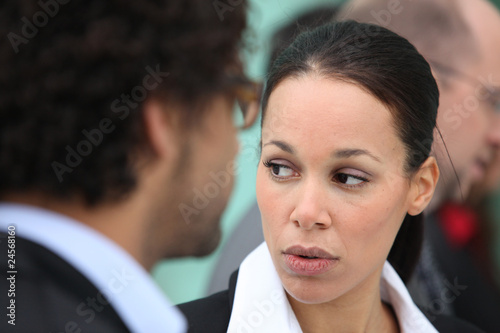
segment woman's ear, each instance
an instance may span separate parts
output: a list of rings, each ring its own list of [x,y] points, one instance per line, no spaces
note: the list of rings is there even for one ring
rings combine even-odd
[[[427,207],[433,196],[439,177],[440,172],[435,157],[430,156],[421,166],[417,172],[412,177],[411,191],[410,204],[407,213],[414,216],[419,214]]]

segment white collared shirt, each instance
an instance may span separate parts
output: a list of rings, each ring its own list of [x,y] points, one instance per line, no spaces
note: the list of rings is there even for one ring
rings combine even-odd
[[[31,206],[6,203],[0,203],[0,230],[8,233],[8,226],[14,225],[16,235],[25,238],[46,248],[62,258],[75,268],[89,280],[104,295],[130,331],[139,333],[164,332],[180,333],[186,331],[187,324],[185,319],[177,308],[170,304],[166,297],[153,280],[148,272],[122,248],[108,238],[91,228],[66,216],[54,212]]]
[[[289,303],[278,275],[275,269],[267,246],[264,242],[245,258],[240,266],[231,316],[228,329],[229,333],[251,332],[253,333],[262,332],[301,333],[302,331],[295,315]],[[382,300],[392,305],[398,319],[400,328],[402,333],[439,333],[413,302],[404,284],[392,266],[386,261],[383,268],[380,285],[381,295]]]

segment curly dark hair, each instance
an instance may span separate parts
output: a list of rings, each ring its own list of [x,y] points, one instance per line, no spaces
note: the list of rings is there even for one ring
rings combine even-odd
[[[229,93],[225,80],[227,69],[241,70],[238,55],[242,33],[246,25],[246,2],[240,1],[223,13],[209,0],[149,0],[137,1],[115,0],[4,0],[0,6],[0,34],[2,38],[0,53],[0,194],[37,190],[58,198],[70,198],[75,195],[82,196],[88,205],[94,205],[106,200],[117,200],[133,190],[136,184],[133,152],[145,145],[141,106],[150,93],[182,103],[186,120],[199,118],[203,108],[194,106],[218,93]]]

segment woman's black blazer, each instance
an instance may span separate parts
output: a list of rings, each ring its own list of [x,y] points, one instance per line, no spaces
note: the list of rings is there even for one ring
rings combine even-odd
[[[230,316],[232,310],[238,271],[232,273],[229,282],[229,289],[216,293],[208,297],[177,305],[187,318],[189,328],[187,333],[223,333],[227,332]],[[437,316],[433,314],[431,323],[435,326],[438,331],[442,333],[479,333],[483,331],[457,318],[447,316]]]

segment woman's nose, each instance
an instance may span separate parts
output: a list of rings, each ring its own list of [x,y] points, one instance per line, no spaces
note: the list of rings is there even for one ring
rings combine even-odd
[[[332,223],[331,217],[327,208],[326,193],[315,186],[307,186],[300,190],[302,190],[297,196],[295,203],[295,205],[290,217],[291,222],[297,226],[307,230],[318,228],[324,229],[330,227]]]

